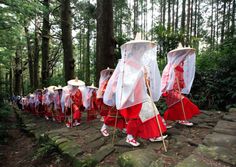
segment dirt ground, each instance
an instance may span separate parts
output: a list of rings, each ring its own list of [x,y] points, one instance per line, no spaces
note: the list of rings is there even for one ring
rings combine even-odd
[[[0,144],[0,166],[7,167],[60,167],[71,166],[69,161],[63,158],[57,151],[52,149],[48,152],[42,152],[48,149],[42,149],[42,146],[38,143],[31,137],[20,129],[20,127],[17,123],[16,117],[14,113],[11,113],[10,116],[0,123],[7,127],[7,133],[6,143],[4,143]]]

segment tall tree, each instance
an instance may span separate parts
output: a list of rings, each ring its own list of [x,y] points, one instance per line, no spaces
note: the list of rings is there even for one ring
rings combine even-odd
[[[86,53],[87,57],[86,55],[86,71],[85,82],[88,84],[90,84],[90,36],[91,30],[90,23],[90,19],[88,19],[86,25],[87,23],[87,35],[86,44],[87,42],[86,46],[87,44],[86,49],[87,47]]]
[[[188,0],[188,4],[187,15],[187,28],[186,26],[187,30],[186,34],[187,36],[186,35],[187,40],[187,45],[190,45],[190,27],[191,23],[190,25],[191,11],[191,2],[192,1]]]
[[[114,53],[115,41],[113,35],[113,15],[112,0],[97,0],[97,46],[96,51],[97,49],[96,64],[96,82],[97,84],[100,76],[100,71],[108,67],[113,68],[114,68],[115,57]]]
[[[165,0],[161,1],[163,2],[163,10],[162,14],[163,18],[162,19],[162,24],[164,28],[165,26],[165,22],[166,8],[166,1]]]
[[[172,28],[173,33],[175,29],[175,0],[173,0],[172,3],[172,26],[171,24]]]
[[[197,0],[195,0],[195,6],[194,19],[194,35],[196,38],[197,34],[197,17],[198,5]]]
[[[26,37],[27,44],[27,48],[28,62],[28,66],[30,81],[30,87],[33,88],[34,81],[34,77],[33,73],[34,75],[33,58],[33,52],[31,44],[29,31],[26,25],[25,26],[24,28]]]
[[[73,78],[74,78],[74,63],[72,45],[72,22],[71,13],[70,0],[61,0],[61,22],[62,36],[62,40],[64,55],[63,61],[64,69],[64,77],[65,81],[67,81]]]
[[[37,26],[39,26],[37,18],[37,17],[36,15],[35,22],[35,29],[34,44],[34,67],[33,65],[34,69],[33,71],[34,73],[34,84],[33,88],[36,89],[38,88],[38,81],[39,83],[38,75],[39,65],[38,67],[39,63],[39,35],[37,34],[39,34],[38,30],[39,32],[39,27]]]
[[[183,0],[182,5],[182,10],[181,23],[181,30],[182,34],[185,34],[185,23],[186,11],[185,13],[186,0]],[[185,43],[183,40],[182,42],[183,46]]]
[[[42,53],[42,63],[41,67],[42,67],[41,71],[42,81],[42,85],[43,87],[48,86],[49,72],[49,49],[50,31],[49,13],[49,0],[44,0],[43,3],[43,4],[45,8],[43,15],[43,19],[42,36],[42,47],[41,45]]]
[[[21,60],[20,49],[17,47],[15,54],[15,62],[14,77],[14,94],[16,95],[20,95],[21,93],[21,76],[22,72],[21,65]]]
[[[233,2],[232,6],[233,4],[232,9],[233,10],[232,13],[231,20],[232,18],[231,28],[231,32],[234,37],[235,31],[235,20],[236,14],[235,16],[236,11],[235,13],[236,9],[236,0],[233,0],[232,4]]]
[[[178,29],[178,21],[179,15],[178,17],[179,5],[179,0],[176,0],[176,12],[175,25],[175,31],[179,30]]]
[[[134,38],[136,34],[139,30],[139,26],[138,21],[139,23],[139,16],[138,18],[139,14],[139,7],[138,9],[139,5],[138,1],[139,2],[138,0],[134,0],[133,3],[134,3],[133,7],[134,13],[134,21],[133,34]]]
[[[168,31],[170,31],[171,21],[171,4],[170,0],[166,1],[168,2],[168,18],[167,27]]]
[[[224,31],[225,26],[226,12],[226,5],[227,1],[225,0],[224,0],[223,5],[223,12],[222,16],[223,14],[223,19],[221,25],[221,37],[220,42],[223,43],[225,34],[225,29]]]

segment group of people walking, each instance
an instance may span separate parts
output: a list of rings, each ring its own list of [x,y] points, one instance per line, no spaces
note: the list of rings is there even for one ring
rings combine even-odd
[[[133,40],[121,45],[121,51],[122,57],[119,61],[115,69],[108,68],[101,71],[99,83],[99,87],[89,86],[85,86],[84,82],[76,78],[67,82],[69,84],[65,87],[55,86],[51,86],[42,90],[38,89],[34,93],[22,98],[22,103],[26,111],[43,116],[47,119],[50,119],[61,122],[65,121],[67,127],[78,126],[81,122],[81,111],[87,111],[87,121],[97,119],[99,115],[103,124],[100,130],[103,136],[105,137],[110,136],[109,127],[113,127],[119,129],[127,134],[126,142],[134,146],[139,146],[140,144],[137,140],[139,137],[154,142],[163,140],[167,137],[166,132],[170,126],[168,121],[176,121],[181,124],[188,126],[194,125],[188,120],[200,113],[198,107],[194,104],[184,95],[189,93],[194,79],[195,69],[195,50],[191,48],[178,48],[167,53],[168,62],[161,76],[157,64],[156,50],[157,50],[155,43],[145,40]],[[164,113],[163,119],[154,103],[158,102],[161,96],[165,99],[168,108]]]

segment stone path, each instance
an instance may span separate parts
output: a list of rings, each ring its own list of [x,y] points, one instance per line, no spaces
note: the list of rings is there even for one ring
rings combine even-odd
[[[201,144],[194,150],[192,154],[177,165],[177,167],[200,167],[217,166],[221,167],[226,166],[236,166],[236,109],[234,108],[230,109],[228,114],[224,115],[222,119],[218,121],[218,122],[214,128],[212,133],[208,134],[204,139],[202,144]]]
[[[166,153],[163,148],[162,142],[152,143],[149,141],[140,139],[137,141],[141,142],[141,146],[137,148],[132,147],[125,143],[125,137],[126,135],[119,131],[115,131],[115,138],[114,143],[112,143],[113,139],[114,129],[110,128],[110,136],[105,138],[101,136],[100,129],[102,122],[98,119],[89,123],[83,122],[86,113],[83,113],[82,125],[72,128],[67,128],[62,124],[57,123],[40,118],[27,113],[23,113],[17,110],[17,112],[22,121],[25,130],[33,135],[39,140],[48,140],[53,141],[61,153],[72,160],[74,166],[97,166],[106,167],[110,166],[119,167],[117,166],[126,167],[130,166],[139,167],[159,167],[163,166],[168,167],[176,166],[181,167],[192,167],[236,166],[236,161],[235,157],[236,153],[236,109],[232,109],[226,116],[224,113],[215,111],[202,111],[202,114],[192,119],[194,126],[192,127],[185,127],[176,123],[174,127],[168,130],[168,136],[166,143],[168,151]]]

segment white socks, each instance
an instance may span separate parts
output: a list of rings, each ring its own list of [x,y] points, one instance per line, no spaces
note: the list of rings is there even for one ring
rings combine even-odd
[[[133,136],[129,134],[127,134],[127,139],[132,140],[133,138]]]
[[[103,131],[105,129],[107,129],[107,125],[105,124],[104,123],[101,129]]]

